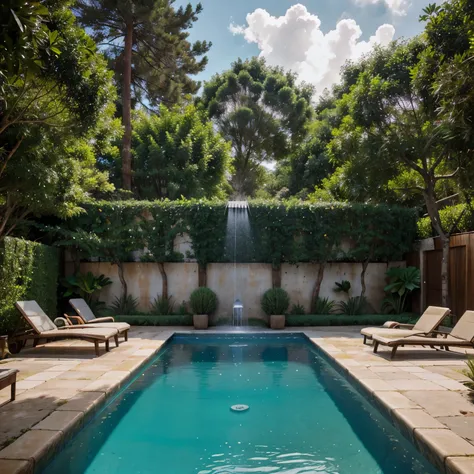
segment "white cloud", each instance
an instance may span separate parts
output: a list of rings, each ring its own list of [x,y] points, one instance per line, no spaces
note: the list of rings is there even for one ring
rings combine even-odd
[[[246,17],[247,25],[241,26],[232,24],[228,27],[232,33],[242,35],[250,43],[256,43],[261,51],[260,56],[265,58],[268,64],[281,66],[299,74],[300,79],[315,85],[318,94],[340,80],[340,68],[348,60],[354,60],[359,58],[377,44],[386,45],[393,39],[395,31],[394,26],[387,24],[381,25],[367,41],[361,41],[362,30],[354,19],[344,19],[339,21],[334,29],[325,34],[320,30],[321,22],[318,16],[310,13],[304,5],[296,4],[287,10],[284,16],[277,17],[270,15],[265,9],[257,9]]]
[[[390,9],[392,13],[396,15],[403,16],[407,14],[407,10],[411,5],[411,0],[353,0],[355,4],[360,6],[373,5],[383,3]]]

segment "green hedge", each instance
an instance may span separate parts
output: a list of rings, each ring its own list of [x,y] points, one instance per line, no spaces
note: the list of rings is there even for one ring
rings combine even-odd
[[[253,251],[245,253],[248,262],[272,263],[277,268],[282,262],[361,261],[393,261],[401,259],[406,252],[410,250],[416,235],[416,216],[414,210],[395,206],[340,203],[312,203],[297,201],[249,201],[251,235],[243,244]],[[93,256],[110,261],[130,261],[132,251],[147,247],[151,253],[144,258],[158,262],[179,261],[186,257],[194,257],[201,264],[230,261],[225,252],[227,217],[226,202],[218,201],[103,201],[85,205],[85,213],[61,223],[57,228],[57,239],[63,245],[73,245],[81,250],[86,258]],[[190,255],[184,255],[174,251],[173,244],[175,236],[186,233],[191,237],[192,251]],[[354,247],[348,252],[343,244],[350,240]]]
[[[309,326],[338,326],[361,325],[372,325],[376,326],[384,324],[387,320],[403,323],[412,323],[418,319],[418,316],[408,313],[407,314],[395,315],[378,314],[372,315],[365,315],[351,316],[338,314],[330,315],[286,315],[286,324],[288,327]]]
[[[193,326],[193,319],[192,315],[119,315],[114,317],[116,322],[125,322],[131,325],[138,326]]]
[[[7,237],[0,243],[0,334],[10,334],[20,327],[22,323],[21,317],[14,306],[15,302],[21,300],[36,300],[46,313],[55,319],[57,307],[57,286],[59,270],[59,253],[57,249],[33,242],[20,239]]]

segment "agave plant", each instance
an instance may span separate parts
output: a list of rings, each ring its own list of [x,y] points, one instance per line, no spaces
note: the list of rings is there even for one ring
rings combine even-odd
[[[351,285],[350,281],[346,280],[342,280],[341,282],[335,282],[336,287],[334,289],[335,292],[345,292],[343,293],[349,294],[350,288],[351,290]]]
[[[334,312],[336,304],[335,302],[326,297],[319,297],[315,300],[312,311],[313,314],[322,315],[326,315],[331,314]]]
[[[297,304],[293,304],[291,309],[290,312],[291,315],[303,315],[305,314],[305,310],[304,306],[298,303]]]
[[[129,295],[125,296],[123,295],[119,297],[116,297],[111,306],[111,308],[115,314],[122,315],[129,315],[134,313],[137,311],[138,303],[138,298],[134,298],[133,296]]]
[[[359,296],[355,297],[351,297],[346,301],[340,301],[337,305],[339,312],[344,315],[351,315],[349,316],[365,314],[364,313],[368,305],[367,300],[365,296]]]
[[[173,314],[175,304],[172,296],[167,297],[163,297],[158,295],[153,301],[151,305],[151,313],[155,315],[169,315]]]

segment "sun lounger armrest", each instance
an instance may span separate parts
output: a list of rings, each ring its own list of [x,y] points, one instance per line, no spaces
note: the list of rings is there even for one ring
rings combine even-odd
[[[64,317],[73,325],[75,320],[77,323],[78,324],[85,324],[85,322],[83,318],[81,316],[71,315],[64,314]]]
[[[397,329],[401,328],[406,329],[411,329],[415,326],[411,324],[402,324],[396,321],[386,321],[383,325],[382,327],[385,328]]]
[[[88,322],[90,324],[106,322],[115,322],[114,317],[110,316],[109,317],[105,317],[97,318]]]

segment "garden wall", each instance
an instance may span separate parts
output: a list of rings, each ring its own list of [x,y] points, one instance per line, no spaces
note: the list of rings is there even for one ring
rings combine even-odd
[[[242,264],[212,263],[207,265],[207,286],[215,291],[220,302],[214,318],[230,318],[235,296],[242,299],[246,317],[265,318],[260,308],[260,297],[272,284],[272,276],[271,265],[258,263]],[[139,299],[139,310],[148,312],[150,303],[161,291],[161,277],[157,263],[128,262],[123,264],[125,276],[130,294]],[[309,311],[311,294],[318,270],[318,264],[302,263],[294,265],[283,264],[281,270],[282,278],[281,285],[289,293],[292,303],[300,303]],[[198,286],[198,263],[166,263],[165,268],[168,278],[169,293],[178,305],[183,301],[188,301],[190,293]],[[321,288],[320,296],[336,300],[344,299],[345,295],[333,291],[335,281],[350,280],[352,287],[351,294],[355,296],[361,293],[360,274],[362,265],[358,263],[338,263],[327,264]],[[389,266],[405,266],[404,262],[388,263],[369,263],[366,275],[366,296],[376,312],[380,311],[381,302],[384,296],[385,272]],[[100,298],[109,304],[120,294],[121,289],[116,266],[109,263],[81,262],[80,272],[90,271],[97,275],[102,274],[112,279],[113,284],[103,289]],[[69,264],[66,270],[68,274],[72,273],[72,268]]]

